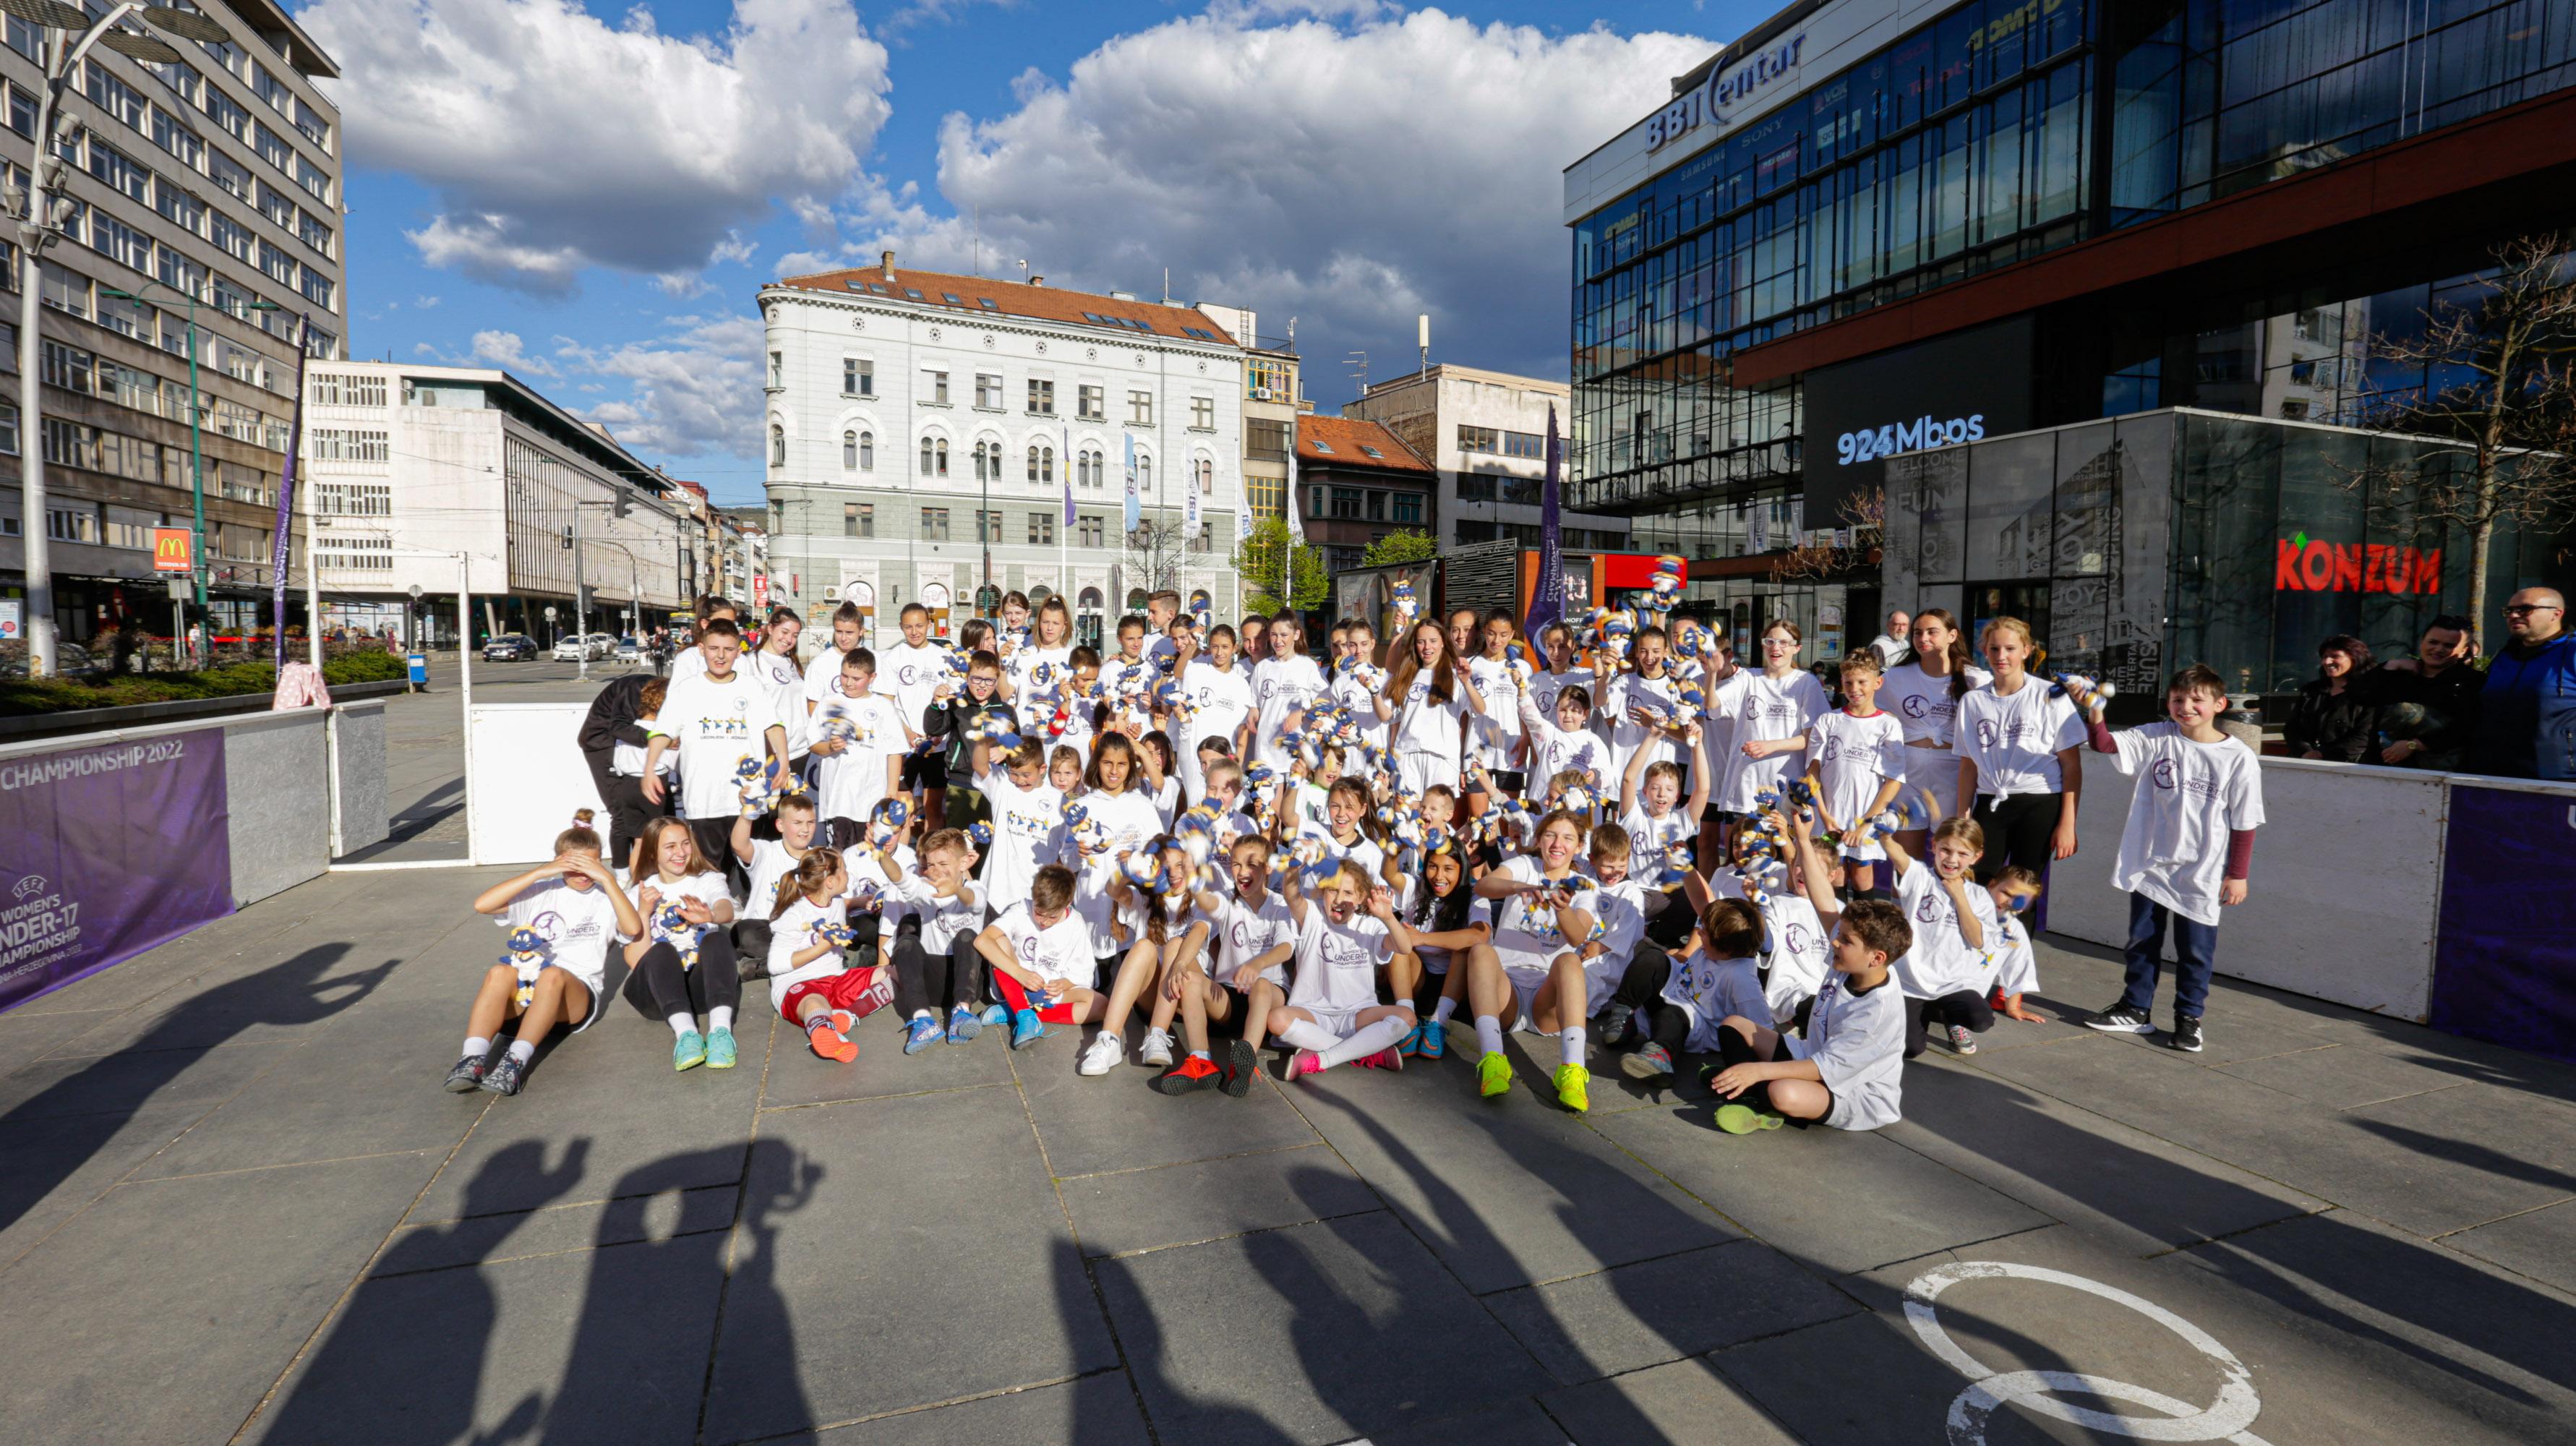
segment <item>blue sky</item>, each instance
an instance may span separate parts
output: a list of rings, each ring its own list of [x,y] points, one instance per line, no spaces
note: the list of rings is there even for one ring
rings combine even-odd
[[[1411,368],[1414,314],[1434,315],[1434,358],[1562,376],[1567,300],[1557,172],[1657,101],[1674,75],[1770,11],[1766,5],[1640,0],[1607,17],[1519,0],[1412,12],[1366,0],[1230,0],[1211,6],[970,0],[854,7],[845,0],[668,0],[621,10],[542,0],[322,0],[297,12],[344,67],[351,347],[360,356],[505,364],[658,462],[734,503],[759,500],[756,288],[764,280],[897,250],[908,264],[1016,275],[1020,255],[1057,284],[1156,292],[1169,265],[1174,297],[1256,307],[1267,335],[1296,315],[1309,395],[1330,409],[1353,393],[1340,358],[1364,348],[1381,376]]]

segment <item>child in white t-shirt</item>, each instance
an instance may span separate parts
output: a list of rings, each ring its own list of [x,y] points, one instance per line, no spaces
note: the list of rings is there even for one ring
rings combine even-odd
[[[462,1055],[443,1081],[447,1091],[463,1093],[479,1088],[506,1096],[517,1093],[538,1044],[559,1022],[585,1030],[599,1014],[609,944],[642,934],[645,924],[603,861],[604,843],[592,826],[594,811],[584,808],[555,840],[553,860],[486,889],[473,903],[477,913],[496,916],[509,933],[507,953],[487,970],[472,1005]],[[516,1038],[496,1061],[492,1047],[503,1024],[517,1020]]]
[[[991,971],[991,983],[1010,1015],[1013,1050],[1027,1049],[1046,1036],[1048,1024],[1094,1022],[1106,1016],[1108,1000],[1096,990],[1097,966],[1088,929],[1074,908],[1081,884],[1073,868],[1049,863],[1038,870],[1026,899],[1012,904],[977,936],[976,948]]]
[[[881,931],[894,966],[895,1002],[906,1027],[905,1054],[915,1054],[935,1043],[965,1044],[980,1032],[986,992],[983,963],[975,943],[984,925],[984,897],[970,876],[976,854],[962,830],[943,828],[922,840],[919,873],[897,880],[885,903]],[[940,1025],[939,1005],[947,1005],[947,1026]]]
[[[1396,948],[1414,949],[1419,941],[1394,912],[1392,897],[1353,862],[1346,859],[1325,877],[1312,898],[1298,885],[1299,871],[1290,870],[1286,896],[1297,930],[1294,977],[1286,1004],[1270,1014],[1272,1033],[1296,1050],[1285,1071],[1290,1080],[1314,1074],[1341,1063],[1400,1071],[1403,1059],[1396,1047],[1418,1024],[1411,1000],[1378,1004],[1378,976]]]
[[[819,847],[806,853],[781,883],[780,898],[769,920],[768,966],[771,993],[784,1020],[804,1031],[815,1056],[841,1064],[854,1061],[858,1049],[850,1036],[856,1022],[882,1007],[892,995],[884,970],[870,963],[853,963],[856,938],[847,921],[849,875],[837,851]]]
[[[1838,913],[1833,941],[1833,972],[1813,1002],[1800,1037],[1784,1036],[1748,1017],[1723,1019],[1718,1041],[1722,1064],[1704,1072],[1704,1082],[1723,1100],[1715,1122],[1729,1134],[1777,1128],[1787,1119],[1822,1122],[1839,1129],[1868,1131],[1900,1118],[1904,1013],[1891,988],[1890,962],[1908,951],[1914,938],[1903,912],[1885,899],[1860,899]]]
[[[730,838],[731,853],[749,878],[731,933],[745,980],[764,976],[770,954],[770,917],[779,903],[779,883],[815,845],[818,828],[816,804],[810,794],[792,794],[779,799],[772,812],[778,838],[755,839],[753,816],[738,816]]]
[[[875,655],[864,647],[853,647],[841,656],[837,673],[830,678],[811,712],[809,753],[816,761],[819,817],[827,823],[826,843],[844,852],[860,843],[866,822],[879,801],[902,794],[901,773],[914,736],[903,723],[896,700],[875,692]]]
[[[1986,952],[1989,960],[1988,1002],[1998,1016],[2028,1023],[2046,1023],[2044,1017],[2030,1011],[2023,1003],[2024,996],[2038,989],[2035,950],[2026,923],[2027,910],[2036,902],[2044,884],[2033,871],[2013,865],[2000,873],[1987,889],[1996,906],[1997,934]]]
[[[1627,1007],[1639,1042],[1619,1058],[1623,1073],[1650,1083],[1668,1079],[1675,1073],[1677,1053],[1716,1051],[1721,1022],[1733,1015],[1768,1024],[1772,1016],[1761,987],[1756,960],[1765,933],[1760,915],[1750,903],[1737,897],[1710,900],[1678,963],[1661,950],[1643,952],[1621,976],[1616,999]]]
[[[1859,821],[1875,817],[1895,799],[1907,774],[1902,720],[1876,706],[1875,698],[1884,678],[1875,653],[1865,650],[1844,657],[1840,673],[1845,708],[1820,714],[1810,726],[1807,779],[1816,793],[1825,828],[1846,835],[1840,849],[1854,892],[1868,894],[1876,887],[1876,863],[1886,857],[1883,847],[1865,830],[1853,829]]]
[[[1543,781],[1569,771],[1585,774],[1597,782],[1606,782],[1611,772],[1611,748],[1591,726],[1592,699],[1588,688],[1580,683],[1565,683],[1546,694],[1535,683],[1551,675],[1540,674],[1520,693],[1520,720],[1528,751],[1527,778]],[[1539,699],[1547,697],[1550,716],[1541,715]]]
[[[1418,999],[1428,986],[1436,995],[1432,1016],[1399,1046],[1402,1053],[1436,1059],[1445,1055],[1445,1027],[1466,994],[1469,971],[1463,961],[1473,949],[1491,943],[1493,902],[1477,896],[1469,870],[1465,842],[1452,834],[1423,852],[1415,874],[1405,876],[1395,906],[1417,938],[1415,948],[1395,956],[1388,969],[1396,996]]]
[[[1928,863],[1917,863],[1891,835],[1882,840],[1896,877],[1896,895],[1913,931],[1912,947],[1892,965],[1903,994],[1907,1022],[1904,1054],[1909,1060],[1923,1052],[1929,1027],[1943,1025],[1956,1053],[1974,1053],[1974,1036],[1993,1026],[1993,1012],[1987,1001],[1985,948],[1995,925],[1993,898],[1975,882],[1973,871],[1987,841],[1976,820],[1952,817],[1931,830]]]
[[[1676,946],[1688,933],[1692,921],[1689,909],[1674,907],[1683,876],[1691,870],[1691,854],[1715,773],[1705,757],[1702,728],[1696,720],[1685,722],[1680,735],[1690,782],[1690,797],[1682,799],[1683,765],[1672,762],[1649,762],[1650,750],[1634,751],[1622,775],[1619,803],[1620,824],[1632,847],[1631,873],[1648,892],[1644,902],[1648,937],[1665,950]]]
[[[1250,831],[1236,840],[1224,858],[1231,890],[1199,889],[1193,899],[1199,916],[1208,922],[1210,935],[1206,950],[1184,954],[1164,971],[1151,1008],[1150,1034],[1166,1034],[1175,1011],[1181,1016],[1185,1055],[1152,1082],[1157,1091],[1172,1096],[1217,1086],[1234,1098],[1248,1093],[1257,1061],[1256,1045],[1271,1012],[1286,1002],[1286,965],[1294,953],[1297,925],[1284,897],[1267,888],[1271,841]],[[1208,1023],[1227,1021],[1236,1014],[1239,995],[1243,1008],[1243,1036],[1230,1042],[1221,1063],[1211,1046]]]
[[[1008,902],[1025,898],[1038,868],[1048,860],[1051,836],[1061,820],[1064,795],[1048,778],[1045,745],[1034,738],[1025,740],[1001,760],[1000,766],[990,766],[990,745],[976,744],[979,763],[985,763],[978,786],[990,805],[992,838],[984,852],[980,880],[988,901],[986,923]]]
[[[1533,1032],[1558,1036],[1565,1057],[1552,1080],[1561,1104],[1578,1113],[1588,1109],[1588,1069],[1583,1063],[1589,1016],[1605,999],[1577,950],[1601,935],[1596,918],[1576,902],[1590,894],[1592,883],[1577,866],[1587,827],[1574,813],[1556,809],[1538,822],[1533,853],[1512,858],[1477,882],[1477,893],[1497,902],[1493,943],[1471,951],[1468,993],[1480,1044],[1479,1089],[1487,1099],[1507,1093],[1513,1070],[1502,1048],[1502,1031],[1525,1016]]]

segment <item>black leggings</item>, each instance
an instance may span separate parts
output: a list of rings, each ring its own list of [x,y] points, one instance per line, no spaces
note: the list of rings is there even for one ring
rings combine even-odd
[[[1930,1025],[1960,1025],[1979,1034],[1992,1027],[1995,1016],[1987,1001],[1974,991],[1962,990],[1929,1000],[1906,997],[1903,1002],[1907,1017],[1907,1027],[1904,1057],[1910,1059],[1925,1052]]]
[[[698,942],[699,961],[694,968],[685,968],[677,951],[667,941],[654,944],[632,968],[621,991],[626,1000],[648,1018],[660,1021],[681,1014],[696,1015],[717,1008],[735,1008],[739,1003],[740,983],[736,954],[724,929],[711,927]]]
[[[1683,1052],[1691,1023],[1684,1011],[1660,997],[1673,968],[1669,954],[1651,943],[1639,944],[1613,996],[1614,1001],[1631,1009],[1642,1033],[1674,1055]]]
[[[633,848],[651,821],[667,812],[665,806],[648,803],[643,796],[640,778],[611,774],[603,794],[609,817],[609,862],[612,868],[627,868]]]
[[[988,1001],[987,979],[988,965],[976,947],[977,933],[961,930],[945,955],[935,956],[923,947],[917,930],[905,927],[889,951],[895,971],[894,1003],[900,1016],[907,1021],[924,1011],[938,1016],[943,1007],[977,1009]]]
[[[1766,1058],[1752,1041],[1734,1029],[1722,1028],[1718,1032],[1719,1055],[1724,1065],[1730,1067],[1737,1064],[1767,1062]],[[1752,1085],[1729,1102],[1748,1106],[1760,1112],[1775,1114],[1783,1113],[1775,1108],[1768,1093],[1768,1080]]]
[[[2059,793],[2009,795],[1999,802],[1989,795],[1979,795],[1971,815],[1984,832],[1985,849],[1973,872],[1980,884],[1990,883],[2006,867],[2018,864],[2044,876],[2053,856],[2053,835],[2062,813],[2063,794]]]

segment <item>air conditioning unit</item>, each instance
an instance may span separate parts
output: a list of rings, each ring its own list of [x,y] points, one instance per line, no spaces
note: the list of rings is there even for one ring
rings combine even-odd
[[[1252,389],[1253,399],[1267,402],[1275,399],[1275,393],[1273,389],[1265,387],[1256,387]]]

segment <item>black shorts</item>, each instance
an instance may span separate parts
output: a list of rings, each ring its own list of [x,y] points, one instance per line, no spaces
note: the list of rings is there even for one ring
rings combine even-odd
[[[1725,824],[1739,820],[1743,817],[1741,813],[1724,809],[1712,802],[1704,807],[1701,819],[1702,825],[1717,824]]]
[[[947,785],[947,774],[944,761],[935,754],[908,754],[903,761],[900,783],[905,791],[943,790]]]

